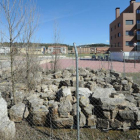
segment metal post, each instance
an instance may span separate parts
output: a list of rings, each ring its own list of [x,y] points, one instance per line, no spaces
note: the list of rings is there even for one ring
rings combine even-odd
[[[81,59],[81,46],[80,48],[80,61]]]
[[[78,55],[77,48],[75,43],[73,43],[74,49],[75,49],[76,61],[76,88],[77,102],[77,140],[80,140],[80,133],[79,120],[79,81],[78,76],[79,78],[78,67]]]
[[[137,43],[132,44],[134,45],[134,50],[135,48],[134,55],[134,69],[136,66],[136,62],[135,58],[136,60],[135,56]]]

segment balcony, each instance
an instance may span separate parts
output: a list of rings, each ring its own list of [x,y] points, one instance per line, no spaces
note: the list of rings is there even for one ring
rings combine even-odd
[[[137,35],[137,40],[140,40],[140,34]]]
[[[140,29],[140,23],[137,23],[137,29]]]

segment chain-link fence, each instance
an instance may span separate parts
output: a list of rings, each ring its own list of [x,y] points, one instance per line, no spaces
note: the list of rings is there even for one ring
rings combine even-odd
[[[0,89],[1,93],[0,102],[0,127],[1,139],[6,139],[41,140],[49,139],[56,140],[72,140],[77,139],[77,107],[76,74],[76,64],[75,51],[65,54],[56,52],[42,54],[41,48],[35,51],[31,46],[29,51],[20,48],[14,55],[13,64],[13,81],[11,78],[11,63],[10,54],[0,56],[1,60],[1,78]],[[140,97],[139,76],[139,63],[136,63],[136,67],[134,69],[134,63],[123,62],[119,62],[111,60],[108,54],[79,54],[78,67],[79,77],[78,75],[79,85],[79,115],[80,139],[85,140],[99,139],[106,140],[113,140],[118,139],[122,140],[135,139],[139,139],[140,134],[139,125],[140,127],[139,108]]]

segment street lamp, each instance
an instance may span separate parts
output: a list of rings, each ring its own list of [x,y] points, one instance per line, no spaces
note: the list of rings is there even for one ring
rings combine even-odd
[[[134,43],[133,45],[135,50],[134,53],[134,69],[136,65],[135,62],[136,64],[135,56],[137,43]]]

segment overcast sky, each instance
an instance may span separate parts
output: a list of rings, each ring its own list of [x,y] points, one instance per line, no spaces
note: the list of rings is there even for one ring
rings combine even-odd
[[[54,41],[54,22],[57,22],[58,26],[59,34],[59,38],[60,43],[73,44],[71,43],[76,42],[78,44],[100,43],[109,43],[109,25],[115,18],[115,9],[116,7],[120,7],[120,11],[122,12],[125,8],[129,6],[129,1],[131,0],[37,0],[37,6],[39,10],[40,16],[39,26],[37,36],[36,34],[36,38],[39,42],[48,43],[53,43]],[[135,1],[140,2],[140,0]]]

